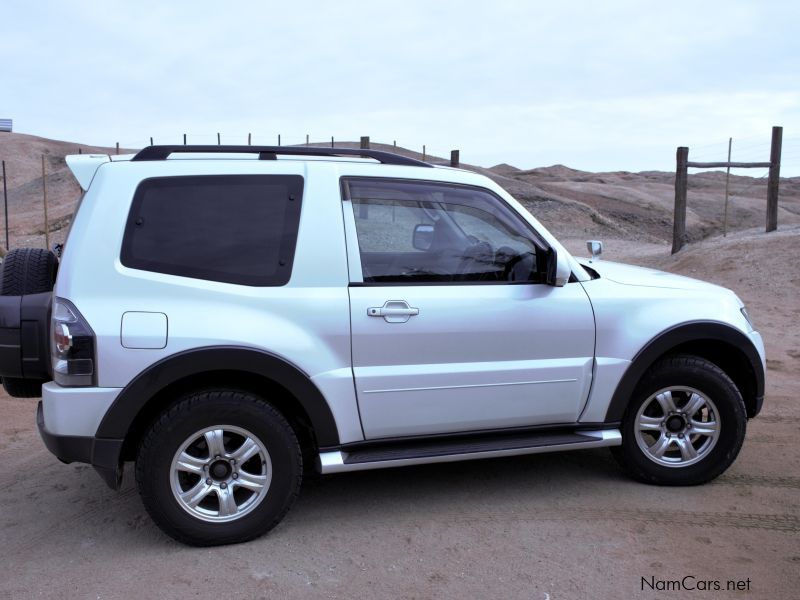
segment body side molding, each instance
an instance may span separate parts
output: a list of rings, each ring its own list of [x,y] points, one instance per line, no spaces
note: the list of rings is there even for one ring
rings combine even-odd
[[[670,351],[690,342],[700,343],[705,342],[721,342],[735,348],[752,369],[755,380],[754,398],[748,398],[743,389],[742,394],[748,409],[748,416],[755,416],[760,409],[765,387],[765,375],[759,354],[752,342],[745,334],[725,324],[716,322],[697,321],[681,324],[665,331],[651,341],[637,353],[617,386],[608,407],[605,422],[617,422],[622,420],[625,410],[638,382],[650,366],[662,356]]]

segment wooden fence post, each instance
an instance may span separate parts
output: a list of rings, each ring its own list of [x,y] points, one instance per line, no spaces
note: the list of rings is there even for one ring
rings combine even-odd
[[[221,136],[219,132],[217,134],[218,141],[218,145],[221,145]]]
[[[5,222],[5,229],[6,251],[10,250],[9,234],[8,211],[7,191],[6,176],[6,169],[5,162],[3,159],[2,164],[3,190],[4,194]]]
[[[248,133],[248,146],[251,145],[251,133]]]
[[[726,237],[727,233],[728,214],[729,196],[729,188],[730,168],[730,164],[726,169],[725,199],[724,204],[723,233],[723,237]],[[727,159],[729,164],[731,161],[732,139],[733,138],[729,138],[728,153]]]
[[[686,242],[686,209],[688,174],[688,147],[678,147],[676,155],[675,203],[674,208],[674,215],[673,238],[672,254],[678,252]]]
[[[184,146],[187,145],[187,135],[185,132],[183,135],[183,144]]]
[[[423,161],[427,160],[426,159],[426,147],[427,146],[423,145],[422,160]]]
[[[306,141],[305,145],[308,146],[309,146],[309,134],[306,134]]]
[[[334,148],[334,138],[335,137],[331,136],[331,148]]]
[[[42,170],[43,196],[44,209],[45,237],[45,248],[49,250],[50,249],[49,236],[49,227],[48,210],[47,191],[45,174],[45,157],[43,154],[41,158]]]
[[[119,155],[119,142],[116,142],[116,154]]]
[[[776,126],[772,128],[772,137],[767,192],[767,201],[766,232],[770,232],[777,229],[777,219],[781,155],[782,137],[782,127]]]
[[[278,145],[280,148],[281,144],[281,136],[282,135],[278,134]]]
[[[359,203],[359,218],[364,219],[368,218],[368,214],[369,206],[367,203]],[[360,141],[360,149],[370,149],[370,140],[369,136],[361,136]]]
[[[451,156],[450,163],[451,167],[459,167],[460,161],[460,151],[458,150],[452,150],[451,152]]]

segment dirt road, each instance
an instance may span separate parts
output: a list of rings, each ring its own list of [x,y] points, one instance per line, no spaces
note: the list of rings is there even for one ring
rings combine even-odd
[[[723,244],[667,260],[658,247],[629,247],[617,254],[699,277],[715,278],[734,287],[749,304],[751,313],[766,337],[770,354],[768,393],[763,415],[750,422],[742,454],[727,473],[711,484],[690,488],[664,488],[635,484],[620,473],[605,449],[331,476],[307,482],[296,505],[282,524],[264,538],[244,545],[207,549],[187,548],[164,536],[148,518],[137,496],[130,467],[120,493],[109,491],[89,466],[59,464],[44,448],[33,425],[36,402],[0,397],[0,557],[0,598],[70,598],[523,598],[540,600],[570,598],[797,598],[800,591],[800,422],[798,370],[800,343],[797,339],[797,270],[780,275],[789,307],[781,304],[784,291],[765,293],[760,282],[737,266],[745,240],[731,241],[729,249]],[[733,270],[695,271],[728,251],[736,259]],[[781,242],[785,257],[796,253],[796,237]],[[766,271],[774,268],[766,254],[757,256]],[[697,589],[674,592],[674,580]],[[740,591],[725,591],[730,580]]]

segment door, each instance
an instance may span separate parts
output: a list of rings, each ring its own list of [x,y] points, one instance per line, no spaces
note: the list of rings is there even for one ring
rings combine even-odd
[[[353,367],[358,403],[365,435],[368,439],[575,422],[588,396],[594,349],[594,322],[589,300],[578,282],[555,288],[544,283],[548,247],[502,199],[483,188],[406,180],[350,178],[343,181],[345,219],[351,275],[350,293]]]

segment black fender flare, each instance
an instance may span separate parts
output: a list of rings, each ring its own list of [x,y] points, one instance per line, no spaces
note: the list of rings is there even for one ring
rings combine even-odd
[[[213,371],[229,371],[249,373],[270,379],[285,389],[295,397],[309,417],[319,446],[339,446],[339,436],[335,420],[325,398],[307,374],[294,365],[279,357],[257,349],[231,346],[198,348],[174,354],[155,363],[138,375],[124,388],[111,405],[102,420],[96,434],[97,438],[124,440],[134,420],[150,399],[170,385],[191,376]]]
[[[616,388],[606,413],[605,422],[621,422],[631,397],[638,383],[646,371],[662,356],[674,349],[689,342],[722,342],[734,347],[743,354],[750,366],[755,377],[755,396],[753,400],[755,408],[752,412],[757,414],[763,400],[765,385],[765,374],[759,353],[751,340],[742,332],[726,324],[715,322],[696,321],[682,324],[665,331],[652,340],[637,353]]]

